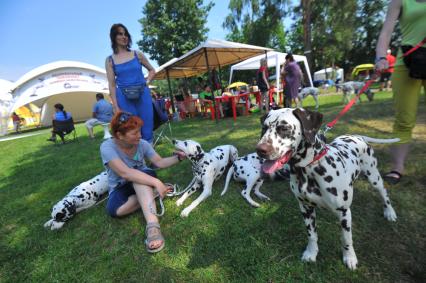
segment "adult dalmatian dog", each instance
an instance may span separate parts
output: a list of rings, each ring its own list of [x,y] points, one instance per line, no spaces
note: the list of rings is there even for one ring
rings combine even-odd
[[[353,93],[358,94],[358,93],[362,88],[365,84],[365,82],[355,81],[350,81],[340,84],[337,85],[341,87],[343,94],[343,103],[347,104],[350,100],[350,98]],[[369,101],[372,101],[374,97],[374,93],[368,88],[364,91]],[[360,100],[361,102],[361,98],[360,96]]]
[[[238,158],[238,151],[233,145],[224,145],[213,148],[210,152],[204,152],[200,144],[191,140],[180,141],[182,140],[172,140],[176,150],[184,152],[186,156],[191,162],[194,177],[185,190],[184,188],[185,193],[176,202],[177,206],[181,206],[185,200],[199,188],[203,190],[197,199],[195,200],[181,212],[181,217],[187,217],[191,211],[199,205],[203,201],[212,194],[212,190],[213,182],[221,177],[229,165]]]
[[[264,159],[259,157],[257,153],[250,153],[250,154],[243,156],[234,161],[227,174],[224,188],[220,196],[222,196],[227,192],[231,178],[237,181],[243,182],[247,183],[246,184],[245,188],[241,191],[241,195],[246,199],[249,204],[255,207],[260,207],[260,204],[255,201],[251,198],[251,192],[254,187],[254,193],[259,199],[264,200],[270,200],[269,197],[260,192],[260,188],[263,184],[265,177],[269,177],[271,179],[288,179],[289,169],[287,165],[282,168],[271,174],[266,174],[262,173],[261,167],[264,162]]]
[[[74,188],[61,200],[53,207],[51,214],[51,219],[44,224],[44,227],[54,230],[62,228],[63,225],[77,213],[83,210],[91,207],[97,203],[108,190],[108,179],[106,171],[104,171],[91,179],[82,183]]]
[[[302,102],[306,97],[310,95],[314,98],[316,106],[315,105],[315,109],[318,109],[319,107],[318,97],[319,95],[319,89],[314,87],[306,87],[302,89],[301,89],[299,93],[298,92],[298,97],[300,101],[301,106],[302,106]]]
[[[316,225],[316,207],[325,207],[334,213],[339,219],[342,231],[342,241],[343,261],[348,268],[355,269],[358,262],[353,246],[352,237],[352,227],[351,206],[353,195],[353,185],[358,176],[363,173],[371,184],[379,193],[384,204],[384,217],[390,221],[395,221],[397,217],[386,191],[381,177],[377,168],[377,162],[372,149],[367,142],[385,143],[398,141],[398,139],[388,140],[381,140],[352,135],[339,136],[332,143],[327,145],[317,134],[322,122],[322,114],[302,109],[284,109],[270,111],[263,121],[262,136],[257,146],[258,155],[266,160],[262,168],[267,174],[287,163],[290,165],[290,187],[299,203],[308,234],[308,244],[301,260],[315,262],[318,252]]]

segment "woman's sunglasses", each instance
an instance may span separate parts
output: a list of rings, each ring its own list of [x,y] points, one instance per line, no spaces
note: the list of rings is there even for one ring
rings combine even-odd
[[[118,120],[119,124],[123,124],[127,122],[132,116],[134,116],[133,114],[126,112],[122,112],[119,117]]]

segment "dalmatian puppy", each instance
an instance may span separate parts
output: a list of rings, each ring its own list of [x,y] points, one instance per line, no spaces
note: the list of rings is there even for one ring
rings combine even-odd
[[[100,200],[101,196],[108,191],[108,179],[106,171],[104,171],[91,179],[82,183],[74,188],[60,201],[53,207],[51,215],[52,218],[45,223],[44,227],[54,230],[62,228],[63,225],[77,213],[94,205]]]
[[[352,94],[358,94],[358,93],[362,88],[365,84],[365,82],[355,81],[349,81],[338,85],[341,87],[343,94],[343,103],[347,104],[350,100]],[[365,92],[369,101],[373,101],[374,95],[370,89],[368,88]],[[361,98],[360,96],[360,100],[361,102]]]
[[[277,171],[272,174],[266,174],[262,173],[261,169],[264,159],[259,157],[257,153],[251,153],[247,155],[242,157],[240,157],[234,161],[227,174],[224,190],[222,191],[221,196],[222,196],[227,192],[231,178],[233,177],[234,180],[246,183],[245,189],[240,193],[247,201],[251,205],[255,207],[260,207],[260,204],[256,202],[252,199],[250,194],[253,188],[256,196],[263,200],[270,200],[270,198],[260,192],[260,188],[264,182],[264,178],[268,176],[272,179],[279,178],[285,179],[288,178],[288,169],[286,164],[284,168]]]
[[[269,173],[287,163],[290,165],[290,188],[298,201],[308,233],[308,244],[302,256],[303,261],[315,262],[318,252],[316,225],[316,207],[322,207],[327,208],[339,218],[342,234],[343,263],[350,269],[356,269],[358,261],[353,247],[352,236],[352,227],[351,206],[353,195],[353,185],[358,176],[363,173],[371,184],[379,193],[384,205],[384,217],[390,221],[396,221],[397,216],[392,206],[377,167],[377,162],[373,150],[367,142],[384,143],[395,142],[399,139],[382,140],[352,135],[339,136],[332,143],[327,145],[318,137],[317,133],[322,121],[322,114],[301,109],[290,109],[286,108],[269,112],[263,121],[262,137],[257,146],[259,156],[266,159],[262,167],[264,172]]]
[[[302,102],[307,96],[311,95],[314,99],[316,104],[315,109],[318,109],[319,107],[318,97],[319,93],[319,89],[314,87],[306,87],[302,89],[301,90],[298,94],[298,97],[300,101],[300,105],[302,108]]]
[[[191,140],[179,141],[181,140],[173,140],[172,142],[177,150],[185,153],[186,157],[191,161],[194,176],[192,180],[185,190],[185,192],[180,199],[176,202],[177,206],[181,206],[185,200],[197,190],[197,189],[202,188],[203,190],[199,197],[181,212],[181,217],[187,217],[191,211],[212,194],[212,186],[214,181],[219,179],[225,171],[228,166],[235,160],[238,158],[238,151],[233,145],[224,145],[213,148],[210,152],[204,152],[199,143]]]

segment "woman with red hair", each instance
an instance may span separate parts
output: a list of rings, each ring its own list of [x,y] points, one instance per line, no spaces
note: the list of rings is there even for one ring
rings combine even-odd
[[[164,197],[169,189],[165,184],[156,177],[155,171],[147,167],[144,159],[147,158],[158,168],[166,168],[175,164],[184,159],[185,155],[179,151],[171,157],[163,158],[157,154],[149,142],[141,139],[141,129],[143,122],[139,117],[126,112],[117,112],[111,120],[111,129],[113,138],[107,140],[102,143],[100,149],[103,163],[107,170],[109,187],[109,197],[107,205],[107,211],[110,216],[115,217],[121,217],[142,209],[143,214],[147,223],[146,230],[146,238],[145,242],[147,251],[153,253],[160,251],[164,246],[164,239],[161,233],[159,222],[155,212],[155,207],[150,207],[150,203],[155,198],[154,189],[159,193],[160,197]]]

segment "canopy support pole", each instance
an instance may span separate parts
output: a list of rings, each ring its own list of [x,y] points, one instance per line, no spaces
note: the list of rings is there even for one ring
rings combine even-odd
[[[167,81],[168,82],[169,94],[170,99],[172,108],[172,112],[174,115],[175,111],[174,100],[172,93],[171,85],[169,77],[169,70],[167,67],[166,71]]]
[[[211,114],[216,116],[215,117],[216,122],[218,122],[218,118],[216,114],[216,106],[215,98],[212,88],[213,90],[213,84],[210,69],[209,63],[208,61],[207,50],[208,49],[204,48],[204,52],[205,58],[208,74],[210,89],[211,96],[213,97],[213,111],[215,111],[215,113],[213,113]]]

